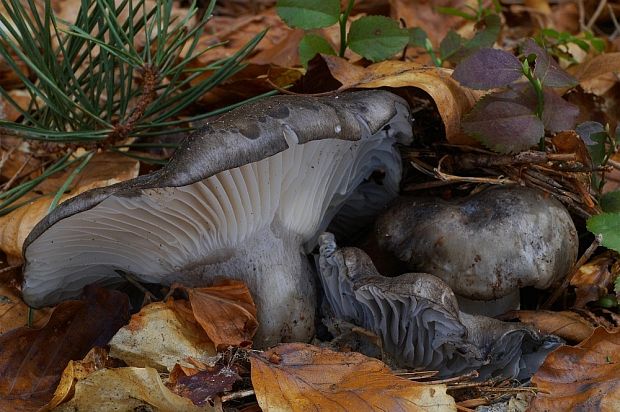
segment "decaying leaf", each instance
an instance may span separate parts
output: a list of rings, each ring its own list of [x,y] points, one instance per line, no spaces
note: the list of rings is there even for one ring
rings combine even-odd
[[[140,312],[132,316],[130,323],[119,330],[110,342],[110,350],[111,356],[121,359],[131,366],[142,367],[151,367],[161,371],[171,371],[177,363],[189,367],[188,358],[201,359],[216,355],[215,348],[201,327],[195,320],[191,314],[191,309],[187,301],[174,301],[170,300],[166,302],[155,302],[143,307]]]
[[[75,395],[70,401],[59,406],[55,411],[64,412],[87,411],[91,412],[156,410],[160,412],[197,411],[215,411],[211,406],[197,407],[191,401],[172,392],[165,386],[156,370],[151,368],[145,368],[125,367],[127,368],[104,369],[93,372],[75,385]]]
[[[28,325],[28,307],[23,301],[19,292],[16,288],[8,286],[0,286],[0,335],[16,328]],[[50,313],[50,309],[44,309],[40,310],[35,310],[32,325],[35,327],[41,327],[47,320]]]
[[[530,411],[534,412],[543,411],[617,411],[620,404],[620,331],[611,333],[602,328],[597,328],[589,339],[574,347],[567,346],[561,347],[549,355],[541,367],[531,380],[540,389],[530,406]]]
[[[343,84],[339,90],[344,90],[353,88],[408,87],[418,88],[429,94],[436,104],[439,113],[443,121],[448,141],[454,144],[471,144],[473,140],[461,134],[461,117],[470,110],[480,97],[482,93],[460,86],[458,82],[451,78],[451,70],[424,66],[409,62],[391,61],[385,61],[363,68],[350,64],[346,60],[333,56],[323,56],[333,77]]]
[[[620,72],[620,52],[613,53],[607,53],[599,55],[583,63],[577,65],[571,68],[570,72],[578,79],[580,83],[586,82],[602,75],[612,72]]]
[[[230,391],[234,383],[241,379],[237,372],[227,366],[218,364],[211,368],[188,375],[181,372],[175,375],[173,383],[173,373],[170,377],[171,382],[168,385],[174,392],[186,398],[190,398],[195,405],[202,406],[206,404],[213,396],[226,391]],[[181,368],[176,368],[177,372]]]
[[[79,361],[70,360],[63,372],[59,383],[50,402],[38,412],[46,412],[51,410],[70,399],[74,393],[75,384],[97,370],[112,367],[118,367],[123,366],[121,362],[109,357],[106,349],[99,347],[95,347],[87,354],[83,360]]]
[[[570,311],[562,311],[558,312],[542,310],[532,311],[528,310],[511,311],[502,317],[508,319],[517,319],[523,323],[531,325],[543,333],[556,335],[568,341],[579,343],[588,338],[594,330],[594,326],[581,316],[574,312]]]
[[[252,381],[258,402],[262,409],[271,411],[282,410],[295,411],[318,410],[341,411],[368,411],[372,410],[397,411],[444,411],[457,410],[453,398],[447,395],[445,385],[427,385],[415,383],[393,375],[385,364],[379,361],[354,352],[342,353],[298,343],[280,345],[262,354],[251,357]]]
[[[242,281],[230,280],[213,286],[205,288],[188,289],[189,298],[195,318],[205,331],[216,348],[225,348],[231,346],[248,345],[255,333],[258,326],[256,307],[248,288]]]
[[[129,320],[129,301],[125,293],[87,286],[85,290],[85,298],[81,300],[67,301],[56,307],[48,323],[42,329],[31,329],[26,327],[15,329],[0,336],[0,410],[17,410],[30,407],[42,406],[49,401],[64,369],[69,361],[82,359],[92,347],[105,345],[118,329]]]
[[[71,170],[71,168],[59,176],[50,178],[36,188],[49,195],[37,199],[29,204],[19,208],[8,214],[0,217],[0,249],[4,251],[12,262],[20,262],[22,258],[22,245],[31,230],[47,213],[56,191],[61,187]],[[61,202],[93,188],[111,185],[137,176],[139,169],[139,161],[114,153],[105,153],[93,157],[89,163],[82,171],[76,183],[70,188],[70,192],[62,195]]]
[[[615,260],[608,254],[604,254],[596,257],[586,264],[580,267],[576,273],[571,279],[570,284],[576,288],[576,299],[575,306],[580,308],[585,306],[587,303],[598,300],[599,298],[607,293],[607,287],[610,283],[612,279],[610,268]]]

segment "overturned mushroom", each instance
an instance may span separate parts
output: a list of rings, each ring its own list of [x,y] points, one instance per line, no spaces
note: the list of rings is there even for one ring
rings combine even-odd
[[[260,326],[255,342],[258,346],[273,344],[281,340],[305,340],[311,337],[314,329],[315,297],[313,274],[305,253],[315,245],[317,233],[324,228],[350,195],[360,186],[377,186],[384,204],[397,194],[401,168],[400,158],[393,146],[396,141],[407,141],[412,134],[406,101],[388,92],[367,91],[320,98],[280,96],[242,107],[225,115],[188,137],[166,167],[156,172],[106,188],[89,191],[62,204],[35,227],[24,245],[25,266],[24,297],[31,306],[46,306],[79,294],[83,286],[92,283],[114,284],[122,281],[116,270],[130,272],[141,281],[168,284],[179,282],[192,286],[208,284],[219,278],[234,278],[246,282],[253,293],[258,309]],[[385,174],[381,184],[364,180],[378,168]]]
[[[455,297],[449,286],[437,277],[423,273],[410,273],[391,278],[380,275],[368,256],[358,248],[337,249],[333,235],[326,233],[320,237],[319,274],[327,299],[336,317],[352,322],[372,331],[382,338],[384,350],[402,367],[438,370],[442,376],[452,376],[478,369],[480,380],[493,376],[524,378],[530,377],[544,360],[547,354],[561,343],[555,336],[542,336],[530,327],[517,323],[506,323],[489,317],[469,315],[460,311]]]
[[[576,258],[578,245],[577,233],[569,214],[560,202],[535,189],[516,186],[491,188],[466,198],[451,202],[433,198],[403,198],[377,219],[374,236],[379,247],[407,264],[408,269],[433,274],[445,281],[458,297],[461,308],[466,312],[496,315],[517,307],[519,303],[519,288],[529,286],[546,289],[556,280],[566,275]]]

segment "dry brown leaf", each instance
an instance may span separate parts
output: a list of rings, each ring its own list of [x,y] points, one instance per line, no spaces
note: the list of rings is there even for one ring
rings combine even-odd
[[[585,265],[581,266],[571,279],[570,284],[576,288],[576,299],[575,306],[579,308],[584,307],[587,303],[598,300],[599,298],[607,293],[607,287],[612,280],[612,275],[610,271],[610,266],[614,263],[614,259],[607,254],[604,254],[593,259]]]
[[[620,52],[616,52],[614,53],[609,53],[601,54],[583,63],[574,66],[569,69],[570,73],[574,76],[581,82],[593,79],[604,74],[620,71]]]
[[[246,345],[250,342],[258,327],[256,307],[248,288],[243,282],[235,280],[228,280],[214,286],[203,288],[188,289],[189,298],[194,316],[198,322],[206,332],[210,339],[218,349],[234,346]]]
[[[38,412],[46,412],[51,410],[70,399],[73,395],[76,382],[84,379],[94,371],[105,368],[122,366],[119,361],[109,358],[107,350],[100,347],[95,347],[87,354],[83,360],[79,361],[70,361],[64,370],[59,383],[50,402]]]
[[[26,238],[32,229],[47,213],[55,192],[64,182],[72,169],[63,172],[60,176],[51,178],[37,187],[37,189],[51,195],[39,198],[24,206],[19,208],[8,214],[0,217],[0,249],[5,253],[12,264],[22,262],[22,246]],[[106,186],[136,177],[139,171],[139,161],[114,153],[105,153],[94,156],[70,189],[71,191],[61,197],[61,202],[93,188]]]
[[[437,46],[450,30],[460,24],[466,24],[465,20],[459,17],[440,13],[437,11],[437,7],[447,7],[460,8],[467,4],[468,0],[436,0],[432,1],[424,0],[390,0],[391,12],[391,17],[398,21],[404,21],[407,28],[418,27],[422,28],[428,35],[433,44]]]
[[[19,292],[16,288],[9,286],[0,286],[0,335],[1,335],[15,328],[27,326],[28,322],[28,307],[23,301]],[[34,310],[32,326],[37,327],[43,326],[49,317],[51,309],[42,309],[40,310]]]
[[[323,56],[333,77],[343,84],[339,90],[354,88],[371,88],[390,87],[394,88],[413,87],[420,89],[429,94],[434,101],[444,124],[448,141],[454,144],[478,144],[470,138],[461,133],[461,117],[468,112],[482,95],[482,93],[461,86],[458,82],[451,78],[451,70],[424,66],[415,63],[396,61],[385,61],[371,65],[366,68],[355,66],[335,56]]]
[[[594,330],[594,326],[575,312],[567,311],[556,312],[552,311],[540,310],[533,311],[527,310],[511,311],[501,318],[516,318],[523,323],[531,325],[546,334],[553,334],[573,342],[580,342],[588,338]]]
[[[182,412],[215,411],[211,406],[197,407],[190,400],[175,394],[165,386],[156,370],[152,368],[143,368],[127,367],[123,368],[97,370],[75,384],[75,394],[70,401],[59,406],[53,411],[64,412],[86,411],[91,412],[126,411],[155,410],[162,412]]]
[[[0,119],[10,121],[15,121],[22,115],[6,98],[0,98]],[[31,100],[31,95],[24,89],[9,90],[8,93],[13,101],[18,104],[21,109],[26,110]]]
[[[339,411],[452,411],[457,409],[452,397],[446,394],[446,386],[420,384],[395,376],[384,363],[355,352],[341,353],[301,343],[281,344],[261,354],[251,357],[251,378],[259,405],[263,410],[276,411],[301,411],[314,410]]]
[[[179,311],[192,312],[186,301],[171,301],[165,302],[155,302],[143,307],[140,312],[132,316],[129,324],[120,329],[109,343],[111,356],[121,359],[130,366],[143,367],[151,367],[161,371],[172,371],[175,365],[192,366],[186,361],[190,357],[196,359],[204,359],[216,354],[214,346],[198,323],[186,314],[180,314]]]
[[[589,339],[574,347],[566,346],[561,347],[550,354],[532,379],[533,383],[544,392],[538,392],[530,406],[530,411],[534,412],[543,411],[599,411],[604,412],[618,411],[620,403],[620,331],[611,333],[602,328],[597,328]]]
[[[215,395],[232,390],[234,383],[242,379],[237,372],[227,365],[217,364],[205,370],[193,370],[189,375],[177,365],[170,375],[167,387],[171,388],[176,394],[190,399],[196,405],[200,406],[204,405],[212,399]]]
[[[118,329],[129,320],[129,301],[125,293],[87,286],[84,300],[66,301],[57,306],[46,325],[40,329],[20,328],[8,332],[0,336],[0,410],[26,410],[42,406],[50,400],[63,371],[70,360],[82,359],[92,347],[105,345]]]

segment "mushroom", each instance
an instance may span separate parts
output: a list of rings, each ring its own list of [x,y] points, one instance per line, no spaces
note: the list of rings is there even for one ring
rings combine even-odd
[[[305,254],[315,246],[317,236],[357,187],[373,186],[380,193],[383,205],[396,196],[401,173],[400,156],[393,146],[398,141],[406,143],[412,134],[408,106],[402,98],[385,91],[363,91],[327,97],[280,96],[246,105],[223,116],[189,136],[180,146],[168,164],[156,172],[108,187],[89,191],[62,204],[39,223],[28,236],[24,246],[25,263],[23,290],[25,300],[34,307],[51,305],[79,294],[84,285],[93,283],[114,284],[124,281],[116,271],[124,271],[144,282],[168,284],[179,282],[189,286],[207,285],[221,278],[240,279],[248,285],[257,303],[260,327],[254,342],[259,348],[284,340],[307,340],[313,335],[316,303],[314,273]],[[376,169],[385,173],[382,182],[365,181]]]
[[[387,252],[406,264],[409,270],[431,273],[446,282],[457,296],[461,308],[467,312],[494,316],[519,307],[519,288],[529,286],[544,289],[567,274],[576,259],[578,248],[577,232],[569,214],[559,201],[535,189],[517,186],[491,188],[465,198],[450,202],[434,198],[404,198],[388,209],[376,222],[374,236],[379,249]]]
[[[369,256],[360,249],[352,247],[337,249],[333,234],[327,233],[320,236],[319,275],[327,298],[335,317],[357,324],[375,333],[382,338],[383,350],[396,362],[398,367],[438,370],[442,377],[453,376],[477,369],[481,380],[496,376],[524,379],[530,377],[544,360],[547,354],[562,342],[556,336],[543,336],[533,329],[523,324],[503,322],[489,317],[472,315],[460,311],[456,298],[448,285],[437,277],[424,273],[409,273],[394,277],[385,277],[379,274]]]

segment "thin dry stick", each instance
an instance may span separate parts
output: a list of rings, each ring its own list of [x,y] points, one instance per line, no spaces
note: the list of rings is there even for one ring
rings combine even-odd
[[[34,155],[30,154],[28,156],[20,167],[14,174],[9,181],[5,183],[6,184],[2,187],[1,191],[5,191],[8,190],[17,179],[18,177],[25,168],[32,158],[33,156]]]
[[[604,0],[600,1],[596,9],[586,26],[586,27],[590,32],[592,27],[596,21],[607,4],[607,0]]]
[[[602,240],[602,236],[600,235],[596,235],[594,240],[578,261],[574,264],[568,274],[564,279],[560,287],[556,288],[553,293],[546,302],[542,305],[542,309],[547,309],[557,301],[557,300],[563,293],[570,283],[570,282],[581,266],[583,266],[590,258],[595,251],[601,244]]]
[[[250,389],[246,389],[248,390],[243,390],[236,392],[235,392],[221,396],[221,400],[223,404],[224,403],[232,400],[241,399],[249,396],[253,396],[255,394],[254,390]]]

